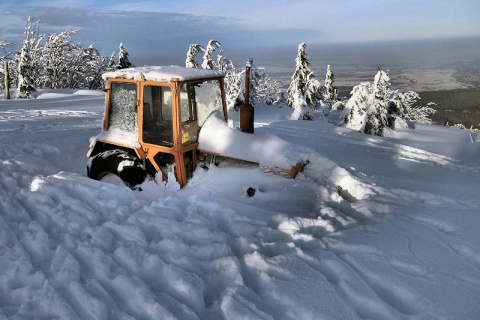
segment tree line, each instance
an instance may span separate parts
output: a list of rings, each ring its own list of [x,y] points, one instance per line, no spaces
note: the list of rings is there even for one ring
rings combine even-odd
[[[335,87],[332,67],[328,64],[323,86],[316,78],[313,71],[311,70],[305,43],[301,43],[298,47],[297,55],[295,60],[296,66],[286,96],[282,91],[279,83],[265,75],[263,68],[253,67],[252,80],[250,90],[250,102],[254,105],[261,100],[268,104],[282,103],[292,107],[293,111],[291,116],[291,120],[313,120],[317,118],[325,119],[329,112],[333,110],[342,110],[340,125],[369,134],[383,136],[388,129],[409,126],[408,122],[432,123],[430,117],[437,111],[431,107],[435,104],[430,102],[425,106],[415,106],[420,97],[415,91],[402,92],[392,89],[388,72],[379,69],[372,83],[368,82],[361,83],[353,88],[350,98],[338,98],[338,91]],[[190,45],[185,66],[195,68],[200,67],[195,58],[199,52],[204,51],[202,67],[206,69],[216,68],[226,72],[225,82],[228,110],[237,110],[242,103],[245,92],[244,74],[245,70],[237,68],[234,63],[223,55],[223,50],[217,57],[217,63],[212,58],[212,53],[221,45],[217,40],[211,40],[205,48],[198,44]]]
[[[91,45],[87,47],[72,42],[71,38],[78,30],[72,29],[49,35],[39,33],[39,23],[29,18],[24,33],[24,39],[17,52],[9,53],[4,48],[11,44],[0,40],[0,49],[4,54],[0,59],[0,74],[4,79],[8,63],[8,83],[10,87],[17,88],[17,98],[29,98],[36,88],[50,88],[54,89],[63,88],[88,89],[100,89],[104,87],[104,82],[101,76],[104,72],[130,66],[128,54],[120,43],[118,59],[115,50],[110,57],[103,56],[100,52]],[[0,85],[5,88],[5,82]]]
[[[224,80],[227,109],[230,111],[236,111],[244,103],[245,91],[245,73],[246,71],[244,67],[238,67],[232,60],[227,58],[221,49],[215,60],[213,54],[222,44],[218,41],[212,38],[205,47],[199,44],[191,44],[189,47],[185,64],[187,68],[217,69],[221,71],[225,74]],[[281,85],[279,81],[268,76],[264,68],[254,65],[251,69],[250,84],[249,90],[250,96],[250,104],[255,105],[258,103],[264,103],[268,105],[285,101],[281,92]],[[203,59],[200,65],[196,60],[196,55],[203,52]]]
[[[349,98],[339,98],[337,90],[334,85],[334,76],[332,67],[328,65],[323,86],[316,78],[310,67],[305,43],[301,43],[298,47],[295,70],[291,78],[291,82],[286,93],[282,89],[280,83],[266,74],[265,69],[254,65],[251,69],[250,82],[250,103],[254,106],[260,102],[268,104],[285,104],[293,108],[291,120],[313,120],[319,117],[324,119],[331,110],[342,110],[340,125],[351,128],[364,133],[382,136],[387,129],[393,129],[397,126],[407,126],[407,121],[431,123],[430,116],[436,112],[431,106],[414,106],[419,99],[418,93],[410,91],[404,93],[391,89],[388,72],[379,69],[372,83],[364,82],[354,87]],[[24,39],[18,51],[12,54],[6,52],[5,47],[11,44],[0,41],[0,50],[5,54],[0,60],[8,63],[10,76],[10,85],[17,88],[17,98],[28,98],[36,88],[49,88],[102,89],[105,84],[101,76],[105,72],[132,66],[124,46],[120,43],[118,59],[115,50],[109,58],[102,55],[92,46],[85,48],[78,44],[72,43],[71,38],[78,30],[71,29],[58,33],[54,33],[48,36],[39,32],[38,22],[33,22],[29,17],[24,34]],[[221,45],[219,41],[211,39],[205,47],[199,44],[191,44],[188,49],[185,65],[191,68],[218,69],[225,73],[225,88],[228,111],[237,110],[244,101],[245,89],[245,68],[238,68],[234,62],[226,57],[221,49],[215,60],[212,55]],[[203,51],[203,60],[200,65],[196,60],[196,55]],[[0,63],[0,73],[6,73],[2,66],[7,64]]]

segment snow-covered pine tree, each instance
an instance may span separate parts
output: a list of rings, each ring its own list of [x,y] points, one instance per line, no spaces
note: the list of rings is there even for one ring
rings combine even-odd
[[[328,65],[325,80],[325,87],[323,96],[323,100],[329,104],[333,104],[337,99],[337,91],[335,87],[334,86],[334,75],[331,68],[331,65]]]
[[[118,69],[122,69],[131,67],[132,65],[129,60],[129,55],[127,51],[125,49],[123,43],[120,43],[119,48],[119,62],[117,66]]]
[[[342,125],[357,131],[364,132],[364,129],[366,121],[366,115],[368,107],[367,102],[373,90],[370,82],[364,82],[352,88],[350,99],[347,102],[341,116],[342,120]]]
[[[390,89],[390,79],[387,72],[379,70],[376,75],[373,83],[366,82],[354,87],[351,93],[351,97],[346,104],[342,116],[342,125],[358,131],[376,135],[384,135],[386,128],[395,129],[397,125],[406,126],[405,121],[410,121],[428,123],[432,123],[428,117],[437,111],[430,107],[433,103],[429,103],[426,107],[415,107],[413,106],[420,97],[416,92],[410,91],[404,93]]]
[[[35,77],[37,73],[37,68],[38,58],[41,47],[41,42],[45,35],[40,35],[39,33],[38,22],[33,23],[30,16],[27,21],[27,25],[24,33],[25,37],[19,52],[17,53],[15,61],[17,65],[17,84],[18,94],[20,98],[29,98],[31,92],[35,91]]]
[[[200,51],[205,52],[206,50],[204,47],[198,44],[191,44],[187,53],[187,57],[185,62],[187,68],[198,68],[198,64],[196,60],[195,61],[196,56]]]
[[[373,86],[373,91],[369,98],[368,105],[367,114],[364,132],[368,134],[372,134],[380,136],[383,136],[383,132],[385,128],[389,127],[389,123],[387,117],[388,112],[387,107],[387,101],[389,100],[390,88],[390,79],[386,71],[379,70],[375,76]]]
[[[291,120],[313,120],[313,116],[310,114],[307,102],[306,102],[304,93],[303,95],[300,90],[295,90],[292,95],[291,93],[290,95],[292,98],[293,103],[292,108],[293,106],[294,110],[291,116]]]
[[[17,79],[18,85],[18,96],[21,98],[26,98],[30,97],[31,92],[36,91],[34,82],[31,75],[33,72],[30,62],[32,60],[28,51],[25,47],[22,47],[20,53],[18,64],[18,81]]]
[[[312,110],[315,110],[319,103],[321,99],[321,95],[320,93],[322,89],[322,87],[320,83],[321,82],[316,79],[312,71],[307,75],[307,79],[305,87],[306,89],[305,94],[307,103]]]
[[[116,56],[116,51],[113,51],[109,59],[107,66],[107,71],[111,71],[115,70],[117,65]]]
[[[211,40],[210,40],[205,50],[204,56],[203,57],[202,68],[205,69],[214,69],[214,62],[212,58],[212,55],[216,48],[220,47],[221,46],[220,42],[217,41],[213,39]]]
[[[300,119],[311,120],[313,119],[308,110],[314,110],[319,100],[319,94],[320,84],[315,78],[313,73],[310,69],[309,65],[308,56],[305,51],[306,43],[301,43],[298,48],[297,56],[295,60],[296,62],[296,68],[291,78],[292,80],[288,89],[289,96],[287,100],[287,104],[295,109],[292,115],[291,119]]]
[[[77,61],[79,62],[77,69],[78,71],[78,86],[81,88],[85,88],[95,90],[103,87],[104,83],[102,77],[101,78],[102,73],[106,71],[108,67],[107,58],[99,53],[100,52],[91,45],[86,49],[80,50],[79,52]]]

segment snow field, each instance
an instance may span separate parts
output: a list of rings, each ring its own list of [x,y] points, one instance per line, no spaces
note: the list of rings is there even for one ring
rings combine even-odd
[[[237,165],[225,161],[207,170],[199,169],[185,188],[179,190],[176,183],[145,182],[140,193],[119,184],[87,179],[86,167],[89,139],[101,130],[104,96],[95,92],[44,92],[35,100],[0,100],[0,195],[0,316],[17,319],[244,319],[473,319],[480,311],[480,250],[478,189],[480,145],[471,142],[467,132],[455,129],[421,125],[381,138],[361,134],[323,122],[287,121],[292,109],[264,107],[256,108],[256,134],[286,141],[311,162],[294,181],[266,174],[254,166]],[[248,187],[257,190],[252,198],[245,193]]]

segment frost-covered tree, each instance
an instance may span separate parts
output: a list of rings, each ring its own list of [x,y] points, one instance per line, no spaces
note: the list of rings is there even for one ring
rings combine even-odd
[[[263,101],[268,105],[272,104],[280,99],[281,84],[277,80],[272,78],[267,75],[264,68],[259,67],[255,69],[255,74],[259,76],[257,76],[255,90],[259,100]]]
[[[227,109],[230,111],[237,111],[244,101],[245,91],[245,68],[237,68],[234,62],[226,57],[222,49],[217,56],[215,63],[211,54],[221,45],[217,40],[210,40],[206,50],[198,44],[191,44],[187,54],[186,67],[196,67],[195,55],[200,51],[205,51],[202,69],[207,65],[207,69],[217,69],[225,73],[224,81]],[[277,81],[268,77],[265,72],[264,68],[258,68],[254,65],[251,69],[250,88],[250,103],[254,106],[260,101],[274,101],[274,96],[278,95],[281,86]]]
[[[204,47],[198,44],[191,44],[187,53],[187,57],[185,62],[187,68],[198,68],[198,64],[195,58],[196,58],[196,56],[200,51],[205,52],[206,50]]]
[[[332,103],[336,101],[337,99],[337,91],[334,85],[334,75],[333,73],[330,65],[328,65],[325,80],[325,86],[323,94],[323,100],[328,103]]]
[[[390,97],[390,79],[386,71],[379,70],[375,76],[373,86],[373,93],[370,95],[368,103],[367,116],[364,131],[365,133],[383,136],[383,130],[389,126],[387,103]]]
[[[0,41],[0,52],[3,52],[4,56],[0,57],[0,58],[4,59],[3,58],[7,53],[5,49],[6,46],[11,45],[11,43],[3,41]]]
[[[364,132],[366,114],[368,107],[367,103],[368,99],[372,92],[372,87],[370,82],[364,82],[352,88],[351,94],[351,98],[347,102],[343,111],[342,116],[342,124],[347,127],[359,131]]]
[[[95,90],[104,87],[104,82],[101,76],[103,72],[107,71],[108,67],[107,58],[99,53],[99,51],[92,46],[94,45],[90,45],[89,47],[85,49],[79,50],[78,54],[75,60],[77,67],[76,66],[77,74],[76,80],[77,82],[76,87],[85,88]]]
[[[5,48],[6,47],[9,45],[11,45],[12,44],[4,41],[0,41],[0,84],[0,88],[4,88],[5,71],[4,68],[5,61],[8,61],[8,54]]]
[[[375,77],[373,84],[366,82],[354,87],[351,93],[351,97],[347,102],[344,110],[342,114],[343,125],[350,128],[369,134],[379,135],[383,135],[384,128],[388,127],[387,110],[387,103],[389,99],[390,89],[389,91],[390,84],[388,74],[380,69]]]
[[[305,51],[306,43],[301,43],[298,48],[297,56],[295,60],[296,62],[296,68],[291,78],[292,80],[288,89],[289,96],[287,100],[287,104],[295,109],[292,115],[292,119],[313,119],[308,110],[314,110],[319,101],[319,94],[320,84],[315,78],[313,73],[310,69],[310,64],[308,60],[308,56]]]
[[[119,48],[119,62],[117,66],[118,69],[122,69],[131,67],[132,65],[129,60],[129,55],[127,51],[125,49],[123,43],[120,43]]]
[[[70,39],[77,31],[72,29],[59,33],[53,33],[48,39],[43,50],[42,60],[43,74],[41,78],[41,84],[46,87],[53,88],[97,89],[103,87],[103,80],[100,75],[107,70],[107,58],[102,55],[91,45],[85,49],[81,45],[72,43]]]
[[[31,92],[35,91],[35,79],[37,72],[38,57],[41,49],[41,42],[44,37],[44,35],[39,34],[38,22],[33,23],[30,17],[28,19],[26,28],[24,33],[25,37],[21,47],[16,56],[15,60],[17,67],[17,88],[19,97],[23,98],[30,97]]]
[[[34,24],[29,17],[25,31],[25,38],[16,55],[14,60],[9,63],[10,79],[18,89],[18,97],[29,97],[31,92],[37,87],[64,88],[82,88],[97,89],[104,86],[100,75],[105,71],[116,69],[115,56],[110,62],[92,46],[84,48],[79,44],[73,44],[69,39],[78,31],[73,29],[58,33],[54,33],[48,37],[44,44],[41,43],[46,36],[39,33],[38,22]]]
[[[320,93],[322,89],[322,87],[319,81],[315,79],[313,72],[311,72],[307,75],[306,88],[306,100],[309,106],[312,110],[315,110],[320,100]]]
[[[205,50],[204,56],[203,57],[202,68],[205,69],[214,69],[214,62],[212,58],[212,55],[216,48],[220,47],[221,46],[220,42],[217,41],[213,39],[211,40],[210,40]]]
[[[113,51],[110,57],[107,65],[107,69],[108,71],[112,71],[116,69],[117,64],[116,55],[116,51]]]
[[[0,62],[3,64],[4,61],[8,58],[9,54],[6,50],[5,48],[10,45],[13,44],[8,42],[2,41],[0,41]],[[2,67],[1,65],[0,67]]]
[[[459,124],[455,124],[451,127],[464,130],[468,130],[467,129],[465,126],[465,125],[458,123]]]
[[[77,71],[77,66],[72,65],[72,61],[81,49],[81,46],[77,45],[71,43],[70,39],[78,30],[73,29],[58,33],[54,33],[48,37],[48,40],[43,48],[42,57],[43,70],[44,70],[41,80],[43,86],[51,88],[67,88],[72,87],[72,74]]]
[[[429,104],[425,107],[412,107],[419,98],[416,92],[410,91],[403,93],[390,89],[390,79],[387,72],[379,70],[376,75],[373,83],[366,82],[354,87],[351,93],[351,97],[345,105],[342,115],[342,125],[361,132],[382,136],[387,128],[394,129],[398,125],[406,126],[405,121],[420,121],[426,123],[429,121],[428,116],[436,112]]]
[[[238,109],[244,100],[243,93],[244,95],[244,87],[245,71],[236,67],[232,61],[230,61],[226,70],[224,81],[225,85],[225,91],[227,108],[229,111],[238,110]]]
[[[275,99],[276,101],[281,86],[277,81],[268,77],[264,68],[253,65],[251,69],[250,82],[250,86],[249,90],[250,96],[249,102],[253,107],[262,101],[271,104]],[[231,60],[227,60],[229,61],[228,65],[223,67],[223,71],[226,72],[225,77],[225,87],[227,104],[227,108],[229,111],[238,110],[245,100],[245,74],[246,70],[237,68]],[[220,67],[223,64],[219,64]]]
[[[420,97],[418,93],[413,91],[409,91],[404,93],[397,91],[392,91],[390,99],[391,103],[395,103],[389,109],[391,113],[403,120],[421,123],[431,124],[433,120],[429,117],[437,112],[433,107],[436,103],[430,102],[425,106],[415,106]]]
[[[291,116],[291,120],[313,120],[313,116],[310,114],[308,105],[305,99],[305,95],[303,94],[298,90],[290,94],[290,96],[292,99],[293,103],[292,108],[293,106],[294,110]]]
[[[221,71],[224,72],[226,72],[231,69],[236,68],[236,67],[232,60],[227,58],[224,54],[224,50],[222,49],[220,49],[220,51],[218,55],[217,54],[216,68]]]
[[[224,82],[227,108],[229,111],[233,110],[237,110],[243,100],[241,97],[243,80],[242,79],[242,74],[244,78],[244,72],[236,67],[232,60],[229,59],[224,56],[224,51],[220,49],[220,52],[217,56],[216,63],[214,63],[212,55],[216,48],[220,46],[219,42],[215,40],[210,40],[206,49],[202,46],[198,44],[191,44],[188,49],[186,61],[186,67],[197,68],[198,64],[195,59],[197,54],[201,51],[204,52],[202,68],[207,69],[212,69],[216,68],[225,73]]]

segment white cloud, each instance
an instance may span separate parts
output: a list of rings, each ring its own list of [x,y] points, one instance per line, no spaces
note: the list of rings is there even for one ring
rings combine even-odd
[[[0,40],[19,43],[22,39],[27,17],[32,16],[40,20],[41,32],[59,32],[72,27],[80,30],[74,38],[84,45],[93,44],[105,54],[118,49],[118,43],[123,42],[131,51],[164,53],[181,52],[191,43],[204,43],[213,38],[221,41],[225,50],[235,50],[239,47],[252,48],[262,45],[296,45],[301,42],[313,43],[371,41],[450,36],[462,36],[480,35],[480,19],[474,17],[480,12],[480,2],[471,0],[458,0],[453,8],[448,0],[428,0],[424,1],[410,0],[388,0],[380,2],[372,0],[333,1],[321,0],[246,0],[242,1],[198,0],[173,1],[169,0],[135,2],[124,0],[54,0],[48,1],[38,0],[28,1],[23,5],[18,5],[18,0],[2,0],[0,4]]]
[[[51,0],[47,1],[43,0],[33,0],[29,1],[28,6],[33,7],[46,7],[69,8],[83,8],[91,6],[96,1],[94,0]]]

